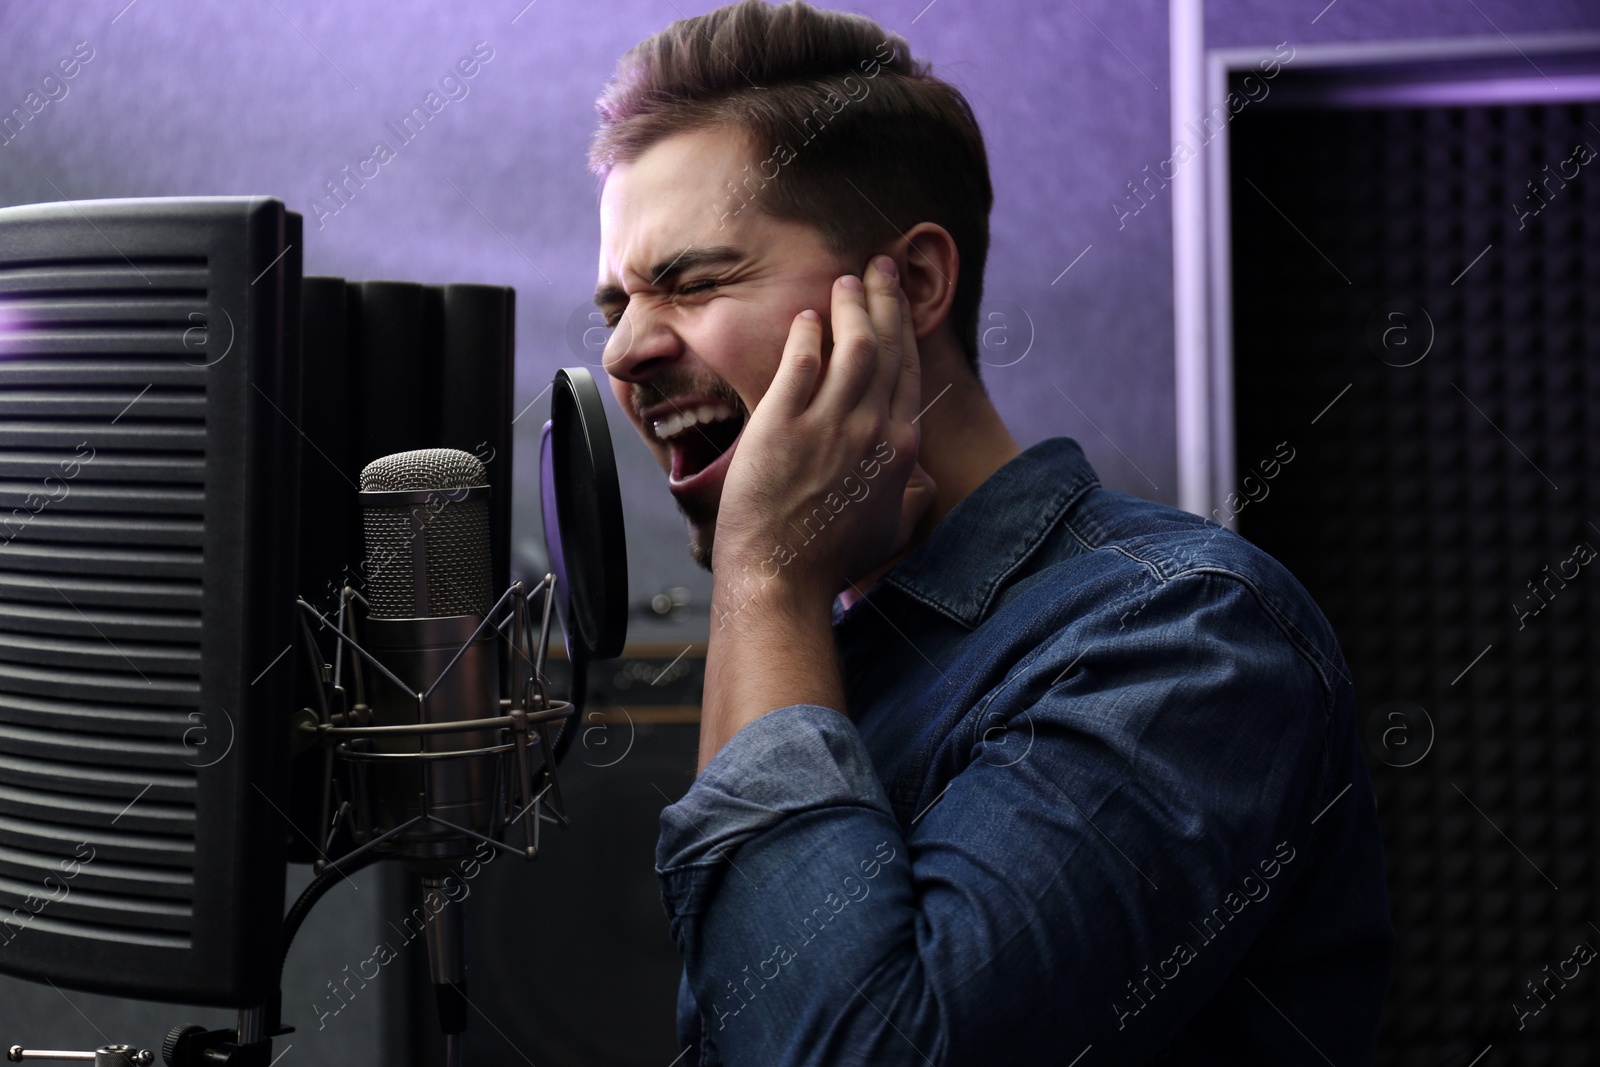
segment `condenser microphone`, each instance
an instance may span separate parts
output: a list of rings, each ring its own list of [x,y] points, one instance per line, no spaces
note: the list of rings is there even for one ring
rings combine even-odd
[[[388,455],[366,465],[361,478],[369,651],[410,690],[379,682],[370,693],[373,726],[429,726],[498,716],[498,630],[481,626],[492,605],[488,488],[483,463],[465,451],[435,448]],[[436,818],[398,836],[394,849],[422,879],[425,893],[442,894],[454,862],[476,845],[474,840],[441,824],[448,823],[482,835],[494,835],[497,803],[491,760],[480,757],[429,759],[428,754],[493,749],[495,730],[411,734],[374,740],[377,753],[423,753],[422,759],[400,759],[371,766],[376,829],[386,832],[425,812]],[[448,908],[428,908],[427,939],[431,974],[452,1062],[459,1059],[459,1035],[466,1025],[462,908],[459,902]]]
[[[368,604],[366,643],[372,653],[406,688],[378,682],[370,696],[374,726],[417,726],[498,716],[498,636],[492,627],[473,639],[492,603],[488,492],[482,462],[467,452],[450,449],[423,449],[381,457],[362,470],[361,482],[365,556],[362,567]],[[486,758],[381,761],[372,765],[374,825],[381,833],[420,815],[425,778],[430,815],[484,835],[493,833],[494,804],[492,767]],[[400,836],[396,849],[419,874],[442,873],[472,845],[466,837],[427,823]],[[493,731],[466,731],[375,739],[378,753],[438,753],[485,749],[495,744]]]

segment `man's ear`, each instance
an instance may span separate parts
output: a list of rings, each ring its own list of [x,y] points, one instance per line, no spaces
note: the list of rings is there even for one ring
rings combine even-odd
[[[923,222],[914,226],[893,244],[882,251],[894,258],[899,269],[902,286],[909,300],[915,335],[919,342],[925,340],[947,321],[958,281],[959,255],[955,241],[948,231],[937,223]]]

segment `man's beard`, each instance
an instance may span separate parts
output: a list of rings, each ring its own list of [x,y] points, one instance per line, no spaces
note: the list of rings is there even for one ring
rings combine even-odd
[[[688,504],[683,501],[678,501],[679,510],[684,516],[689,534],[689,553],[695,563],[708,572],[712,572],[713,544],[717,512],[714,505],[710,510],[709,516],[701,514],[703,508],[697,504]]]

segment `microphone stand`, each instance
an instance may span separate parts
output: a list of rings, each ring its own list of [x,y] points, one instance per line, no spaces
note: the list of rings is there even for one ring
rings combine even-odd
[[[526,586],[518,581],[508,588],[425,691],[414,693],[357,639],[353,606],[368,606],[364,596],[347,586],[342,592],[337,623],[299,599],[302,642],[325,686],[318,690],[319,709],[303,709],[295,726],[323,746],[325,771],[321,825],[328,828],[324,851],[332,847],[340,829],[347,829],[358,846],[331,862],[314,864],[318,873],[285,919],[284,952],[317,899],[352,870],[382,858],[403,858],[421,876],[424,893],[443,897],[447,875],[407,851],[422,830],[434,831],[427,841],[477,842],[531,861],[539,855],[542,824],[568,825],[555,768],[573,734],[567,721],[579,713],[582,694],[574,690],[575,703],[550,699],[545,671],[555,598],[555,576],[547,574],[536,588],[544,596],[535,652]],[[430,777],[424,773],[417,814],[386,830],[376,831],[367,767],[483,757],[495,760],[497,806],[489,835],[451,821],[435,813]],[[430,721],[427,703],[472,644],[492,627],[512,649],[509,697],[500,699],[500,716],[458,721]],[[438,909],[427,908],[424,932],[448,1067],[460,1067],[469,1005],[465,976],[463,904],[458,902]],[[373,726],[371,706],[367,703],[364,667],[416,698],[417,724]],[[501,732],[497,743],[463,751],[374,752],[373,742],[490,730]],[[322,662],[311,623],[336,637],[340,650],[334,666]],[[511,823],[522,826],[521,849],[498,840]],[[346,770],[346,796],[335,805],[337,756]],[[355,700],[352,704],[343,683],[345,653],[349,653]],[[536,744],[542,761],[536,772],[531,754]],[[559,722],[562,728],[554,739],[549,728]]]

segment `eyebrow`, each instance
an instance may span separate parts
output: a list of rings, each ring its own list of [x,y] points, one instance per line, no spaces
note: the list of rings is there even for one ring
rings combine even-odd
[[[651,285],[659,284],[665,280],[669,283],[682,274],[698,268],[723,265],[744,258],[745,253],[742,249],[729,245],[702,247],[690,246],[680,251],[673,257],[655,265],[650,271]],[[603,284],[594,292],[594,303],[600,307],[627,302],[628,294],[619,286]]]

